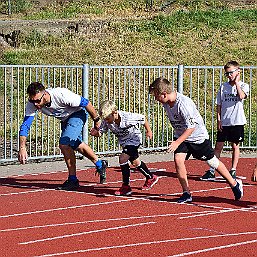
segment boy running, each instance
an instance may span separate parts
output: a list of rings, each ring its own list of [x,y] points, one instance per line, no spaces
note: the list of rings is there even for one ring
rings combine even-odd
[[[235,199],[238,200],[242,198],[243,192],[242,181],[233,179],[226,167],[214,154],[208,134],[202,118],[193,101],[188,97],[173,90],[170,82],[164,78],[158,78],[149,86],[149,93],[153,94],[156,100],[162,104],[166,111],[168,117],[174,129],[174,139],[168,147],[168,152],[174,152],[174,158],[177,175],[183,191],[182,196],[178,199],[178,203],[192,202],[192,197],[190,192],[185,163],[186,157],[188,157],[192,154],[194,158],[201,160],[206,161],[209,166],[215,168],[226,180],[232,189]]]
[[[158,179],[156,175],[151,174],[145,163],[139,159],[138,149],[142,142],[142,134],[140,130],[140,125],[144,126],[146,130],[146,136],[152,139],[152,132],[148,122],[145,117],[146,116],[140,114],[122,111],[118,111],[116,105],[111,101],[106,101],[102,102],[99,109],[99,113],[102,119],[103,119],[99,129],[93,128],[91,129],[90,134],[98,137],[109,130],[113,132],[118,138],[118,143],[122,146],[123,150],[119,158],[120,167],[121,167],[123,183],[119,190],[115,192],[115,195],[131,195],[132,191],[130,185],[130,167],[129,162],[147,178],[141,190],[149,190],[153,185],[157,183]]]

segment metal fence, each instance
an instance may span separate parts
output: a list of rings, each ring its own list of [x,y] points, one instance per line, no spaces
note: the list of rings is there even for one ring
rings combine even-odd
[[[142,113],[146,116],[150,123],[154,135],[152,140],[144,138],[142,150],[161,150],[167,148],[169,142],[173,137],[173,130],[161,105],[153,101],[152,97],[148,93],[148,87],[155,78],[162,76],[167,78],[181,92],[193,99],[203,117],[213,143],[215,143],[216,117],[215,97],[220,84],[225,78],[223,74],[223,67],[211,66],[92,66],[85,65],[75,66],[21,65],[0,65],[0,107],[0,164],[17,161],[17,152],[19,142],[18,138],[19,128],[24,116],[27,99],[26,88],[33,81],[40,81],[47,87],[65,87],[89,99],[97,110],[101,101],[108,99],[114,100],[120,110]],[[29,159],[39,159],[54,158],[62,156],[58,146],[58,142],[60,134],[60,122],[56,119],[38,113],[31,128],[27,143]],[[242,80],[250,85],[250,93],[245,103],[245,111],[248,122],[245,128],[245,140],[240,148],[257,150],[257,112],[257,67],[242,67]],[[121,150],[114,135],[109,132],[100,138],[94,138],[88,135],[88,131],[93,125],[90,117],[83,130],[83,139],[99,154],[114,154],[120,152]]]

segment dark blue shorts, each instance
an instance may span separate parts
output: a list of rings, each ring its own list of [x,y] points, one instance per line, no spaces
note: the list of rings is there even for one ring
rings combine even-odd
[[[62,145],[68,145],[74,149],[75,150],[82,142],[82,133],[83,127],[87,119],[88,114],[87,114],[86,110],[83,109],[70,115],[65,121],[61,122],[61,129],[62,131],[61,136],[59,142]]]

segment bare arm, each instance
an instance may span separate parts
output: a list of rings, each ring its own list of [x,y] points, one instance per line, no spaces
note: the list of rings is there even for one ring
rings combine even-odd
[[[176,140],[171,142],[171,143],[168,148],[168,152],[174,152],[182,142],[183,142],[192,134],[195,129],[196,128],[188,128],[190,129],[186,129],[182,135]]]
[[[20,149],[19,147],[18,159],[21,164],[25,164],[28,158],[26,147],[26,137],[24,136],[20,136],[19,139]]]
[[[152,139],[152,131],[150,127],[149,123],[146,119],[145,122],[144,126],[146,130],[146,135],[148,138]]]
[[[97,129],[99,129],[101,122],[100,123],[100,118],[97,111],[95,109],[91,103],[92,102],[88,102],[87,106],[85,107],[87,111],[93,120],[94,122],[94,127]]]
[[[217,129],[218,131],[222,131],[221,115],[221,105],[217,105],[216,109],[217,117]]]

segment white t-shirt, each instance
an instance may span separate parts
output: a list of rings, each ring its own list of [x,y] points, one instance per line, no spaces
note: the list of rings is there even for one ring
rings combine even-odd
[[[220,86],[216,99],[216,104],[221,106],[221,122],[222,126],[229,126],[242,125],[246,124],[246,118],[244,112],[243,105],[244,99],[240,99],[237,93],[237,90],[236,85],[232,86],[228,83],[230,82],[225,82]],[[240,86],[243,92],[248,96],[249,92],[249,85],[240,81],[241,85]]]
[[[102,133],[106,132],[110,129],[118,138],[118,143],[122,146],[129,145],[133,145],[137,146],[141,144],[142,144],[142,134],[140,130],[140,125],[146,124],[145,123],[145,116],[141,114],[133,113],[122,111],[118,111],[118,113],[121,119],[120,124],[118,125],[114,122],[111,124],[107,123],[104,119],[102,122],[99,131]]]
[[[192,143],[199,144],[203,143],[207,139],[209,139],[209,135],[205,126],[202,118],[193,101],[188,97],[178,92],[177,95],[174,106],[170,107],[167,103],[164,103],[163,106],[166,110],[167,114],[175,133],[174,134],[175,138],[179,137],[183,134],[186,129],[195,128],[194,132],[184,141]]]
[[[65,88],[62,88],[58,87],[56,88],[49,88],[45,90],[46,92],[50,94],[51,98],[51,103],[50,107],[48,107],[44,106],[43,108],[38,110],[34,105],[33,103],[28,102],[26,106],[26,109],[25,116],[34,116],[37,110],[49,116],[52,116],[57,118],[63,121],[71,115],[71,114],[76,112],[82,109],[83,108],[79,106],[81,101],[81,96]]]

